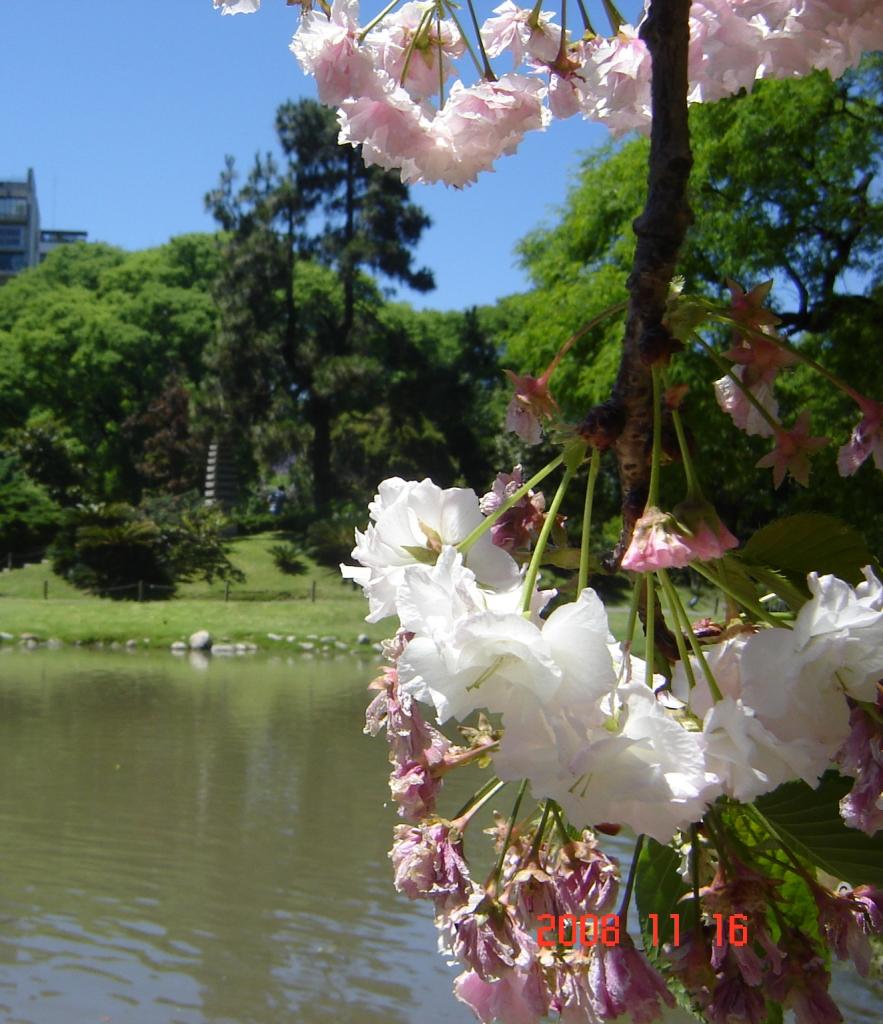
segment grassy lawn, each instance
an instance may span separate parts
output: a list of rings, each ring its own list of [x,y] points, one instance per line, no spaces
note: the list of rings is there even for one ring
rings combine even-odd
[[[341,579],[337,571],[322,567],[304,557],[304,573],[294,576],[281,573],[274,564],[268,549],[287,539],[284,535],[268,533],[234,539],[230,560],[247,575],[244,583],[230,586],[230,602],[224,602],[225,584],[198,582],[180,586],[175,599],[135,601],[94,597],[71,586],[46,563],[0,573],[0,630],[16,635],[29,631],[42,639],[53,637],[68,642],[148,640],[155,646],[186,639],[196,629],[208,629],[216,641],[248,641],[271,647],[268,632],[303,639],[309,634],[332,635],[350,643],[362,632],[377,641],[390,633],[389,625],[371,625],[363,622],[368,607],[360,591]],[[48,599],[43,599],[44,584],[48,584]]]
[[[52,572],[48,563],[0,572],[0,629],[14,636],[29,632],[41,639],[54,638],[67,642],[149,641],[152,646],[164,646],[187,637],[198,629],[208,629],[216,642],[252,642],[266,648],[288,642],[269,640],[267,633],[304,640],[308,635],[331,635],[351,644],[361,632],[378,641],[393,632],[392,620],[371,626],[363,621],[368,607],[360,591],[341,579],[337,571],[320,566],[305,556],[303,573],[291,576],[277,570],[268,549],[288,539],[284,534],[267,533],[234,539],[231,548],[231,561],[246,574],[245,583],[230,586],[230,601],[224,602],[225,584],[194,583],[182,585],[174,599],[137,601],[97,598],[76,589]],[[623,634],[628,612],[622,605],[609,607],[611,629],[617,637]],[[706,597],[692,612],[698,616],[712,610]],[[44,584],[48,584],[48,597],[44,599]],[[691,594],[682,592],[685,603]]]

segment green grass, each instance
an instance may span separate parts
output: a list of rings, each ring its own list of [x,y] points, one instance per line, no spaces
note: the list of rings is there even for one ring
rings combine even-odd
[[[0,573],[0,630],[16,635],[31,633],[41,639],[56,638],[65,642],[106,642],[147,641],[158,647],[186,638],[198,629],[208,629],[216,642],[252,642],[266,648],[283,642],[269,640],[267,633],[304,638],[308,635],[333,635],[351,644],[361,632],[378,641],[393,632],[391,620],[375,625],[364,623],[367,606],[360,589],[341,579],[337,570],[322,567],[304,556],[305,573],[294,576],[284,574],[275,567],[269,548],[292,539],[286,534],[266,533],[234,539],[231,546],[230,560],[247,575],[244,583],[230,586],[230,601],[224,602],[225,584],[199,582],[182,585],[174,599],[137,601],[97,598],[75,588],[53,573],[48,562]],[[619,637],[624,633],[628,610],[621,606],[608,607],[612,632]],[[708,614],[713,608],[706,594],[692,615]],[[643,637],[636,637],[635,651],[640,654]],[[43,599],[44,583],[48,583],[48,599]],[[689,600],[689,592],[681,590],[683,601]]]
[[[230,586],[230,602],[224,602],[225,584],[198,582],[182,585],[174,599],[138,602],[95,597],[70,585],[45,563],[0,573],[0,630],[16,635],[29,631],[42,639],[53,637],[67,642],[148,640],[155,646],[186,639],[196,629],[208,629],[216,641],[251,641],[269,647],[267,632],[304,638],[307,634],[334,635],[348,643],[364,632],[377,641],[390,633],[389,624],[369,625],[363,621],[368,608],[361,592],[342,580],[336,570],[324,568],[305,556],[305,573],[295,576],[283,574],[275,566],[268,549],[291,538],[283,534],[267,533],[235,539],[231,546],[231,561],[247,575],[244,583]],[[48,599],[43,599],[44,583],[48,585]]]

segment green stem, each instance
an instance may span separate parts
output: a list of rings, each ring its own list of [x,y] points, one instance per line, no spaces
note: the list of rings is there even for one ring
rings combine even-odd
[[[624,923],[627,919],[628,909],[635,880],[638,862],[645,837],[644,834],[638,834],[624,893],[618,912],[619,920]]]
[[[436,7],[437,34],[437,53],[439,80],[439,110],[443,109],[445,101],[444,88],[445,79],[442,40],[441,13],[440,7]]]
[[[722,371],[722,372],[731,379],[742,392],[747,400],[770,426],[775,434],[782,429],[781,423],[774,418],[730,367],[724,361],[715,350],[696,334],[692,335]]]
[[[661,568],[657,573],[675,611],[676,619],[680,621],[680,626],[684,631],[706,679],[710,692],[715,703],[724,699],[700,645],[690,625],[689,618],[677,592],[668,575],[667,570]]]
[[[701,929],[701,906],[699,890],[699,851],[700,847],[698,826],[694,823],[690,826],[691,836],[691,844],[690,867],[691,883],[694,902],[695,921],[694,926],[697,930]]]
[[[422,15],[417,28],[409,43],[406,51],[404,64],[400,78],[399,85],[404,87],[405,82],[412,58],[417,48],[418,41],[421,39],[421,34],[424,30],[433,13],[432,9],[428,8]]]
[[[622,25],[626,21],[622,15],[611,0],[603,0],[603,5],[614,35],[618,34]]]
[[[552,800],[547,800],[544,805],[542,816],[532,843],[528,857],[528,862],[535,860],[542,842],[543,837],[550,812]]]
[[[646,638],[645,667],[645,683],[652,691],[655,662],[655,582],[653,573],[649,571],[646,575],[647,598],[646,604],[645,634]]]
[[[456,26],[467,50],[474,63],[479,76],[483,76],[484,72],[481,63],[472,46],[468,36],[458,18],[454,6],[447,0],[443,0],[446,11]]]
[[[598,448],[593,449],[588,477],[584,507],[581,542],[580,559],[577,588],[577,596],[586,588],[589,574],[590,534],[595,486],[600,467],[600,452]]]
[[[566,491],[578,467],[572,461],[566,468],[543,524],[525,576],[522,605],[522,613],[529,613],[534,588],[540,565],[548,540]]]
[[[643,581],[641,576],[637,576],[634,585],[630,602],[625,634],[625,638],[623,642],[627,649],[630,650],[632,646],[637,620],[638,608],[640,596],[640,591]]]
[[[694,689],[696,684],[695,677],[689,658],[682,629],[681,622],[676,602],[677,594],[672,597],[671,590],[672,586],[671,581],[666,578],[662,582],[662,587],[672,622],[674,626],[674,633],[680,659],[687,677],[690,691]]]
[[[557,803],[553,801],[552,803],[551,810],[556,826],[562,838],[562,843],[566,846],[573,841],[567,831],[567,829],[562,817],[560,808]]]
[[[584,4],[583,0],[577,0],[585,32],[589,34],[594,38],[597,34],[593,27]]]
[[[563,462],[564,454],[562,453],[549,463],[516,491],[496,510],[471,531],[464,540],[457,545],[458,550],[465,555],[480,537],[492,527],[499,518]]]
[[[365,26],[359,34],[359,42],[363,42],[368,33],[390,13],[398,4],[401,0],[391,0],[391,2],[385,7]]]
[[[655,365],[652,369],[653,431],[651,473],[648,491],[647,505],[650,507],[658,505],[659,495],[659,478],[660,474],[662,430],[661,425],[661,405],[660,370]]]
[[[493,876],[493,886],[498,885],[501,878],[507,852],[518,813],[523,798],[527,787],[527,780],[523,780],[519,788],[517,796],[511,813],[509,818],[508,827],[501,851]]]
[[[489,81],[496,81],[496,76],[493,70],[483,45],[480,28],[473,4],[471,0],[467,0],[467,5],[469,10],[479,49],[484,65],[484,70],[483,75]]]
[[[698,500],[703,498],[702,491],[690,452],[679,410],[675,408],[671,412],[687,481],[688,498]]]
[[[487,781],[476,793],[470,797],[453,818],[451,822],[459,822],[462,818],[466,817],[467,821],[487,800],[507,784],[495,777]]]
[[[567,0],[561,0],[561,30],[559,46],[556,60],[559,64],[564,60],[566,53],[566,38]]]
[[[698,563],[691,563],[691,567],[715,586],[730,597],[733,601],[752,612],[759,619],[774,627],[785,626],[792,629],[791,625],[783,620],[776,620],[759,602],[748,599],[732,590],[722,578],[722,574],[716,573],[706,564]]]

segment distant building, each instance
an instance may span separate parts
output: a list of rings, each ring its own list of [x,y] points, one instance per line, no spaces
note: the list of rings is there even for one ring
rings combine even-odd
[[[0,181],[0,284],[26,268],[33,267],[43,260],[58,245],[87,240],[87,232],[76,231],[41,229],[34,173],[30,168],[26,180]]]

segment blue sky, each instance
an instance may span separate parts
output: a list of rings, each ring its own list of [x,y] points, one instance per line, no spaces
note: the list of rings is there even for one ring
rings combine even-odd
[[[227,152],[246,170],[255,152],[273,147],[273,113],[282,101],[316,94],[287,48],[298,21],[298,9],[278,0],[266,0],[256,16],[221,17],[207,0],[174,0],[168,4],[129,0],[0,0],[0,85],[5,102],[0,107],[0,179],[24,177],[33,166],[44,227],[86,230],[91,238],[134,250],[160,244],[177,234],[215,228],[203,207],[203,194],[216,183]],[[418,305],[450,310],[487,302],[525,288],[525,278],[515,264],[514,245],[528,230],[551,220],[578,168],[580,155],[607,139],[606,129],[574,118],[527,137],[517,155],[500,160],[497,171],[465,191],[439,186],[413,186],[412,196],[434,219],[417,256],[436,273],[437,290],[426,296],[398,293]],[[478,0],[479,14],[486,17],[496,2]],[[364,11],[372,15],[380,3],[363,3]]]

